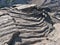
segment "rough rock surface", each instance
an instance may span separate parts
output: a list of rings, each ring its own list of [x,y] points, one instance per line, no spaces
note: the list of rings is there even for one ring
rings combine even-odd
[[[60,43],[60,19],[57,19],[56,17],[56,13],[60,11],[57,9],[57,10],[53,12],[49,12],[48,10],[45,10],[49,8],[41,8],[41,11],[40,8],[36,8],[37,6],[36,5],[31,7],[30,6],[32,5],[28,5],[28,6],[25,4],[26,7],[24,9],[20,7],[24,6],[22,5],[18,5],[20,4],[10,7],[1,8],[0,11],[0,45],[60,45],[59,41]],[[33,0],[32,2],[34,2]]]

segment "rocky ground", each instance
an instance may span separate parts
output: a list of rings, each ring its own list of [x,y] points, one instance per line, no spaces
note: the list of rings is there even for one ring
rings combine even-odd
[[[59,7],[57,8],[59,9],[53,8],[52,9],[52,10],[49,8],[35,8],[38,7],[37,5],[33,4],[26,4],[22,5],[20,4],[16,4],[18,5],[14,5],[10,7],[5,7],[0,9],[0,45],[60,45],[60,10],[57,10],[60,9]],[[51,10],[51,11],[45,10],[47,9]],[[31,1],[34,2],[34,1],[35,0]],[[53,11],[54,10],[56,11]]]

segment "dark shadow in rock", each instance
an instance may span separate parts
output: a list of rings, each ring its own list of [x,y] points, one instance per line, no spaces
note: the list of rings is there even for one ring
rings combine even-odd
[[[6,43],[9,45],[15,45],[15,42],[20,42],[21,44],[22,41],[20,36],[19,38],[20,32],[18,31],[16,32],[12,35],[12,38]]]
[[[49,15],[47,13],[47,18],[46,16],[45,21],[53,25],[53,22]]]
[[[45,17],[45,21],[53,25],[53,22],[49,14],[47,13],[52,11],[50,10],[52,9],[47,8],[43,8],[44,11],[42,12],[46,15],[44,15]]]

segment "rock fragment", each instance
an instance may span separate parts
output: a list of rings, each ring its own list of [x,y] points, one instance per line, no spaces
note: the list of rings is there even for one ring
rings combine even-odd
[[[29,8],[35,7],[37,5],[35,4],[24,4],[26,5],[22,5],[15,7],[15,8],[19,10]]]

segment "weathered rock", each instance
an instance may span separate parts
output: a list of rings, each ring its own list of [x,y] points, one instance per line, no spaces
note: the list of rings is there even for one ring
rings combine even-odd
[[[0,10],[0,16],[4,14],[5,14],[9,13],[5,10]]]
[[[56,40],[60,39],[60,23],[57,23],[52,26],[55,28],[50,34],[48,37],[49,39],[53,41],[58,41]]]
[[[60,20],[60,12],[58,12],[55,14],[55,18],[59,20]]]
[[[60,28],[59,23],[57,24],[55,24],[52,26],[52,21],[51,20],[53,19],[49,19],[50,17],[51,16],[47,14],[49,13],[44,13],[44,15],[41,13],[43,13],[41,9],[41,12],[34,8],[31,10],[30,11],[31,8],[36,6],[34,3],[33,5],[29,4],[25,5],[27,4],[23,5],[17,5],[16,7],[12,7],[8,9],[8,14],[10,15],[6,15],[4,12],[5,15],[1,14],[2,15],[4,15],[0,17],[0,29],[1,27],[0,32],[1,32],[0,35],[0,41],[1,45],[5,45],[6,42],[8,44],[9,41],[9,44],[14,45],[21,45],[19,44],[24,45],[55,45],[55,40],[57,43],[56,44],[60,42],[58,41],[56,41],[60,38],[59,34],[60,35],[58,27],[59,28]],[[15,37],[17,35],[13,32],[15,32],[18,31],[20,32],[19,36]],[[54,30],[49,27],[52,27],[50,26],[55,27],[55,30]],[[26,11],[24,10],[22,11],[21,9],[26,9]],[[49,14],[54,15],[54,12],[53,14],[51,13]],[[28,10],[25,8],[29,8],[29,10]],[[47,40],[43,40],[47,38],[48,38]],[[17,7],[18,10],[16,10]],[[28,12],[29,11],[29,14]]]
[[[44,17],[38,17],[39,14],[37,16],[34,14],[33,16],[31,13],[30,15],[27,15],[28,13],[23,11],[23,12],[22,11],[19,13],[18,12],[16,13],[16,12],[10,12],[10,14],[9,15],[12,16],[15,19],[15,22],[16,22],[16,27],[19,29],[20,32],[21,32],[20,37],[21,37],[23,43],[22,44],[25,44],[25,43],[28,45],[28,44],[34,43],[34,42],[40,42],[41,41],[41,36],[42,38],[48,34],[50,29],[47,27],[51,24],[48,23],[49,25],[47,25],[46,21],[44,20],[45,18]],[[50,42],[49,42],[49,45],[50,45]],[[26,43],[28,41],[28,43]],[[36,40],[33,40],[36,39]],[[45,44],[48,45],[48,44]],[[21,14],[21,13],[23,13]],[[24,14],[26,14],[24,15]],[[19,15],[17,16],[17,15]],[[31,42],[29,43],[29,42]],[[42,44],[43,45],[43,43]],[[25,9],[25,8],[24,8]],[[33,12],[32,12],[33,13]],[[47,43],[47,42],[46,43]],[[40,44],[40,43],[39,43]],[[52,43],[51,44],[52,44]]]
[[[55,35],[54,33],[55,37],[54,35],[54,40],[58,40],[60,37],[60,23],[56,23],[58,24],[54,24],[55,30]]]
[[[14,23],[13,18],[8,15],[4,15],[0,17],[0,41],[1,45],[5,45],[5,41],[6,43],[11,37],[14,31],[15,32],[16,31],[16,27]]]
[[[60,37],[57,41],[56,39],[56,45],[60,45]]]
[[[19,10],[24,9],[31,8],[36,6],[36,4],[25,4],[27,5],[22,5],[15,7],[15,8]]]

